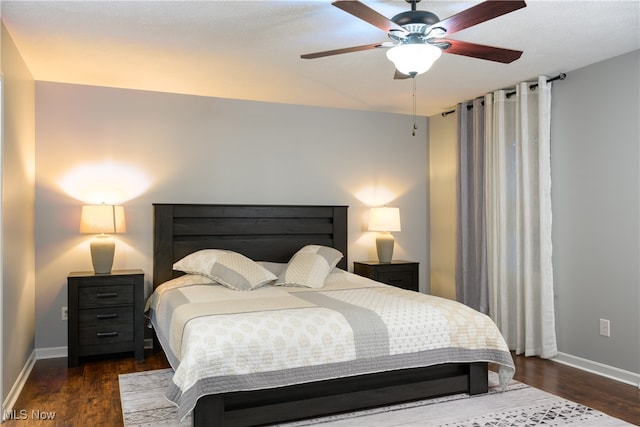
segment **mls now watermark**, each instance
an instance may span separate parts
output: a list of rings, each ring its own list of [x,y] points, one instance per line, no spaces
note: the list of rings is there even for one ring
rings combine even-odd
[[[43,411],[34,409],[32,410],[28,410],[24,409],[20,410],[12,410],[4,410],[2,419],[6,421],[9,420],[54,420],[57,412],[49,411]]]

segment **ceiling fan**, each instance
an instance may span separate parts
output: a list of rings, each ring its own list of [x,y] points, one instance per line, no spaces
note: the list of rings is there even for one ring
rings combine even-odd
[[[525,1],[512,1],[488,0],[442,20],[432,12],[417,10],[416,5],[421,0],[404,0],[411,5],[411,10],[400,13],[389,19],[357,0],[338,0],[331,4],[388,33],[391,42],[375,43],[300,55],[304,59],[311,59],[383,47],[388,49],[387,56],[396,66],[395,79],[410,78],[427,71],[443,52],[503,63],[510,63],[521,57],[522,51],[500,48],[445,38],[459,31],[525,7]]]

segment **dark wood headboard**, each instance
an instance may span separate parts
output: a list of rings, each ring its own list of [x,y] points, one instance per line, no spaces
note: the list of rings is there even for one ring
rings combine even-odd
[[[296,251],[308,244],[315,244],[333,247],[341,251],[344,257],[337,267],[347,270],[347,206],[241,205],[183,204],[154,204],[154,237],[153,282],[154,287],[178,275],[172,269],[173,263],[187,255],[201,249],[226,249],[240,253],[256,261],[287,262]]]

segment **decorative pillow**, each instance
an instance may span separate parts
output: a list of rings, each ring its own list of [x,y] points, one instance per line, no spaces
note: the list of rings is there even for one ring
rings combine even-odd
[[[206,276],[211,278],[210,271],[211,267],[217,260],[219,256],[227,252],[227,251],[215,249],[207,249],[195,252],[188,255],[176,262],[173,266],[174,270],[182,271],[189,274],[194,274]]]
[[[174,288],[185,287],[193,285],[216,284],[216,282],[210,278],[203,275],[197,274],[185,274],[178,277],[169,280],[161,284],[162,287],[171,289]]]
[[[256,263],[267,269],[269,271],[277,276],[280,276],[286,267],[288,265],[285,263],[281,263],[262,261],[256,261]]]
[[[198,274],[212,279],[232,289],[246,291],[257,288],[277,279],[277,276],[272,273],[252,260],[238,253],[230,251],[214,249],[208,249],[193,253],[181,259],[173,265],[173,269],[185,272],[191,274]]]
[[[337,264],[344,257],[341,252],[333,248],[317,245],[308,245],[299,250],[291,259],[287,265],[286,269],[279,276],[275,285],[286,286],[300,286],[314,288],[322,288],[326,278]]]

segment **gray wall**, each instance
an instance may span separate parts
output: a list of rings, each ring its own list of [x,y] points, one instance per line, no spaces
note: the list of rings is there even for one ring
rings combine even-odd
[[[552,111],[551,128],[552,150],[553,256],[558,348],[561,353],[557,360],[572,364],[637,384],[640,371],[640,203],[639,58],[639,52],[631,53],[569,72],[566,80],[554,83],[552,95]],[[455,260],[436,253],[442,246],[451,257],[455,257],[455,232],[448,234],[440,232],[438,228],[455,229],[455,189],[456,157],[456,124],[455,113],[446,117],[430,116],[430,161],[431,259],[432,289],[439,289],[441,294],[455,296]],[[599,336],[599,318],[611,320],[611,338]]]
[[[0,281],[2,296],[2,338],[1,345],[2,401],[4,410],[8,400],[17,397],[9,395],[14,384],[21,378],[21,374],[34,352],[34,327],[35,323],[34,302],[34,154],[35,147],[34,132],[34,82],[11,38],[2,23],[1,47],[2,101],[1,171],[2,190],[0,203],[2,224],[0,234],[2,241],[0,272]]]
[[[561,352],[636,373],[640,372],[640,177],[640,122],[639,51],[573,71],[553,88],[552,151],[552,182],[554,265],[554,278],[556,285],[557,333]],[[611,320],[611,338],[599,336],[599,318]]]
[[[65,84],[38,82],[36,86],[36,348],[41,349],[66,347],[66,323],[60,319],[60,307],[67,305],[66,278],[70,271],[91,270],[88,244],[90,237],[78,233],[80,206],[87,201],[124,204],[127,219],[127,233],[117,236],[114,268],[143,268],[147,273],[147,285],[151,281],[152,261],[152,202],[299,204],[343,204],[349,206],[349,261],[375,259],[375,233],[365,231],[368,209],[372,205],[398,206],[401,211],[402,231],[394,234],[396,242],[395,258],[420,261],[420,289],[427,290],[427,118],[421,118],[416,136],[411,136],[412,116],[306,107]]]

